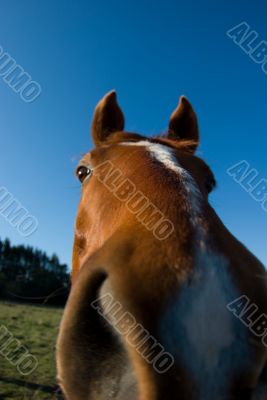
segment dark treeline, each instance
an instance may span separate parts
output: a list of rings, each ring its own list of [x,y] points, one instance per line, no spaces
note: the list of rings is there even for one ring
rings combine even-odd
[[[66,264],[61,264],[58,258],[55,254],[50,257],[44,252],[29,246],[20,245],[18,246],[12,246],[9,240],[5,238],[4,242],[0,240],[0,299],[13,300],[11,301],[56,305],[64,305],[68,295],[70,279]]]

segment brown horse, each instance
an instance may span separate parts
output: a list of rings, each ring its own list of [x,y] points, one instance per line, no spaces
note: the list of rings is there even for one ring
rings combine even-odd
[[[83,157],[77,169],[77,175],[82,184],[82,193],[76,223],[73,259],[73,285],[61,325],[57,348],[58,378],[67,400],[172,400],[267,399],[266,380],[266,344],[267,303],[266,274],[263,266],[225,227],[208,202],[208,196],[215,185],[215,178],[206,163],[195,155],[199,142],[198,124],[194,110],[186,98],[182,96],[178,106],[171,116],[167,136],[149,138],[124,131],[124,116],[117,103],[115,91],[104,96],[96,109],[92,124],[92,132],[95,148]]]

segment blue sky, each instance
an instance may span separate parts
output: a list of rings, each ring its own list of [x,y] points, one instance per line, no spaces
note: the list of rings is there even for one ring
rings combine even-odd
[[[199,153],[211,166],[218,180],[218,188],[211,198],[212,204],[228,228],[267,265],[266,236],[267,213],[226,173],[227,168],[243,159],[260,172],[258,177],[267,179],[266,152],[267,144],[266,108],[267,104],[267,75],[226,35],[226,31],[244,20],[267,41],[267,4],[262,1],[186,1],[116,1],[56,1],[10,0],[1,4],[0,45],[42,86],[42,94],[32,103],[25,103],[0,77],[0,107],[1,129],[0,162],[0,186],[5,186],[39,221],[38,231],[25,239],[0,216],[0,237],[10,237],[13,243],[27,243],[45,250],[50,254],[56,252],[62,260],[70,265],[74,222],[80,191],[79,184],[74,177],[74,169],[80,155],[91,147],[89,128],[93,110],[98,100],[108,91],[115,88],[126,117],[127,129],[147,134],[153,134],[164,130],[181,94],[186,94],[198,113],[202,141]]]

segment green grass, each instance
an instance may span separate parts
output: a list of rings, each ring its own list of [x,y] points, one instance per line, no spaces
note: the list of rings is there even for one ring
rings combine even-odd
[[[43,307],[6,303],[0,302],[0,326],[5,326],[14,337],[20,341],[21,345],[25,346],[38,360],[38,365],[36,369],[28,375],[24,376],[17,370],[17,366],[12,364],[4,356],[0,354],[0,399],[3,400],[15,399],[20,400],[52,400],[61,398],[55,392],[56,379],[55,358],[55,345],[59,324],[62,314],[62,310],[57,308]],[[2,338],[0,347],[4,343]]]

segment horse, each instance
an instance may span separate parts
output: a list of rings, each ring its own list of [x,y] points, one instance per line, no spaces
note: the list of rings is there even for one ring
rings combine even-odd
[[[255,256],[228,231],[209,203],[209,195],[216,185],[215,177],[206,162],[196,155],[200,140],[197,116],[190,102],[183,95],[171,116],[167,133],[152,138],[124,130],[124,115],[118,103],[116,92],[112,90],[96,106],[91,128],[94,148],[82,158],[75,172],[83,187],[76,220],[73,253],[72,286],[60,327],[56,351],[58,379],[67,400],[223,400],[267,400],[267,379],[265,335],[267,319],[267,293],[265,268]]]

